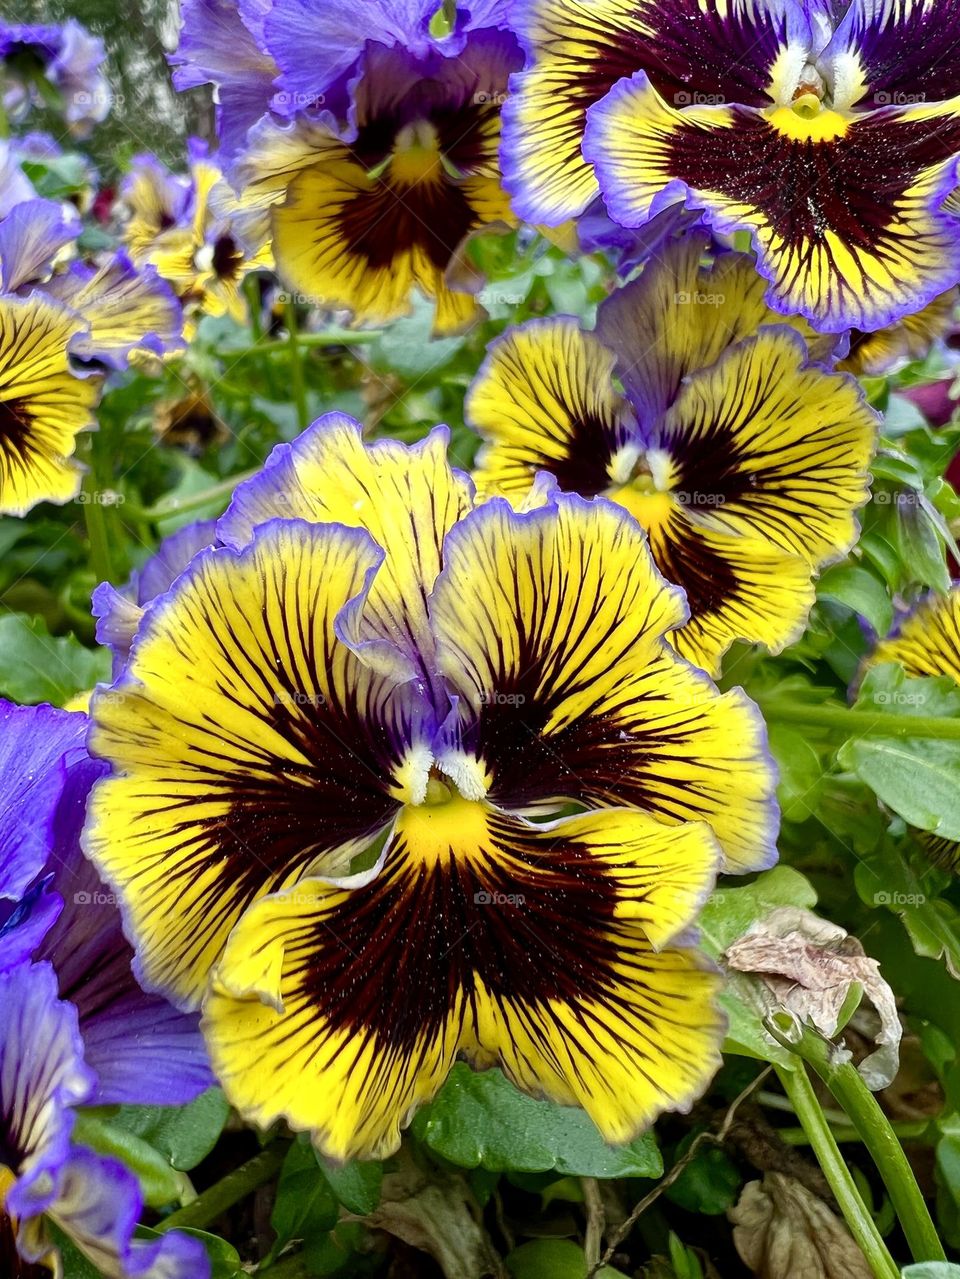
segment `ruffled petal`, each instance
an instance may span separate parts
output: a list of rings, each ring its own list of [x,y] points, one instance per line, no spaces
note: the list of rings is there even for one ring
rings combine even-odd
[[[612,293],[598,308],[596,335],[617,357],[616,371],[643,424],[655,424],[673,403],[685,378],[713,365],[729,347],[755,334],[759,327],[786,321],[766,304],[767,281],[759,275],[751,255],[725,251],[716,253],[711,264],[704,261],[710,243],[707,233],[692,233],[665,248],[637,279]],[[827,362],[837,346],[835,337],[818,334],[799,316],[788,321],[805,340],[812,359]]]
[[[165,356],[183,349],[183,318],[180,304],[170,288],[149,264],[137,269],[124,252],[119,252],[96,269],[77,264],[54,277],[45,287],[45,291],[78,312],[88,327],[71,346],[72,353],[85,359],[96,359],[116,369],[126,368],[133,351]]]
[[[868,659],[870,666],[892,661],[901,664],[909,677],[930,677],[948,675],[960,686],[960,585],[955,584],[948,593],[930,593],[901,621],[896,631],[877,645]]]
[[[760,106],[771,102],[779,84],[802,69],[810,44],[809,27],[801,7],[792,0],[672,0],[661,4],[640,0],[518,0],[512,20],[528,54],[525,70],[514,79],[504,113],[504,176],[518,213],[529,222],[556,225],[580,214],[598,193],[597,180],[581,152],[587,109],[601,100],[620,79],[643,70],[666,99],[676,105],[710,102],[736,102]]]
[[[489,346],[488,355],[468,393],[465,404],[465,418],[487,441],[478,457],[475,479],[481,493],[526,491],[536,470],[550,471],[562,489],[593,497],[610,486],[610,462],[637,429],[632,413],[613,386],[613,356],[592,334],[583,331],[573,318],[536,319],[509,331]]]
[[[6,1195],[4,1207],[16,1219],[30,1218],[45,1209],[54,1195],[56,1180],[67,1156],[73,1120],[71,1106],[84,1102],[90,1095],[94,1079],[83,1063],[75,1009],[58,999],[56,977],[48,964],[24,964],[0,976],[0,1139],[4,1164],[17,1179]]]
[[[773,860],[776,810],[762,718],[738,689],[721,696],[711,682],[676,656],[662,637],[687,618],[681,593],[663,582],[635,520],[611,503],[560,496],[542,510],[519,516],[496,498],[465,519],[447,538],[444,567],[431,606],[444,671],[460,702],[449,757],[438,764],[457,778],[464,751],[480,761],[474,783],[495,803],[516,812],[556,811],[565,801],[615,806],[631,804],[668,822],[707,821],[717,834],[731,870],[754,869]]]
[[[273,450],[261,474],[239,486],[217,530],[225,544],[237,547],[247,544],[257,527],[275,517],[302,518],[314,523],[332,522],[366,530],[386,554],[376,574],[352,635],[370,659],[379,658],[387,671],[404,662],[397,674],[408,678],[418,672],[428,680],[432,673],[432,639],[427,621],[426,600],[440,570],[444,536],[473,505],[473,489],[468,478],[450,467],[447,456],[448,431],[441,426],[415,447],[388,440],[365,445],[361,425],[343,414],[331,413],[319,419],[293,443]]]
[[[711,369],[690,375],[656,432],[656,445],[668,454],[673,465],[672,496],[685,506],[688,518],[701,526],[762,541],[790,555],[801,556],[814,566],[846,554],[859,532],[854,513],[869,497],[869,463],[875,447],[878,419],[854,379],[806,364],[807,349],[793,330],[770,327],[729,350]]]
[[[67,215],[61,203],[36,198],[16,205],[0,223],[0,291],[13,293],[44,278],[60,250],[77,239],[82,228],[75,211]]]
[[[834,98],[861,108],[940,101],[960,95],[960,7],[955,0],[852,0],[818,62],[832,86]]]
[[[338,873],[390,823],[404,796],[418,737],[410,700],[368,669],[336,636],[336,615],[362,592],[383,555],[362,530],[290,520],[265,525],[245,551],[213,550],[201,553],[169,593],[152,604],[121,679],[111,690],[97,691],[92,702],[91,750],[112,763],[114,773],[93,790],[84,847],[120,895],[128,932],[137,945],[140,976],[183,1008],[194,1005],[234,923],[255,899],[322,867],[325,873]]]
[[[67,348],[83,334],[85,326],[78,314],[33,292],[27,299],[0,296],[0,514],[22,515],[44,499],[61,504],[73,498],[80,488],[81,468],[71,460],[78,433],[94,426],[92,411],[99,391],[95,380],[77,377],[70,366]]]
[[[60,995],[76,1008],[86,1064],[97,1074],[91,1104],[179,1105],[187,1102],[214,1083],[195,1014],[180,1013],[161,996],[144,993],[132,971],[133,951],[123,934],[117,897],[107,889],[79,846],[90,786],[105,772],[105,765],[84,755],[72,765],[57,809],[49,860],[53,881],[64,902],[62,912],[35,947],[35,958],[50,961],[56,973]]]
[[[651,551],[664,576],[684,589],[691,619],[670,636],[671,644],[683,657],[715,677],[719,675],[723,655],[736,640],[761,644],[774,654],[800,638],[816,595],[808,561],[757,538],[731,535],[698,526],[681,511],[673,510],[666,518],[653,520],[648,529]]]
[[[584,151],[595,165],[611,215],[626,226],[641,225],[666,201],[685,193],[703,205],[712,225],[725,232],[750,230],[757,250],[759,271],[772,283],[768,299],[777,310],[805,315],[820,330],[835,332],[850,326],[871,331],[920,308],[960,278],[960,221],[941,205],[956,185],[960,132],[956,103],[876,110],[853,118],[825,108],[806,118],[787,105],[765,113],[733,105],[676,110],[663,100],[643,73],[619,84],[590,114]]]
[[[56,812],[67,778],[69,765],[84,754],[85,717],[47,706],[23,707],[0,700],[0,865],[0,897],[17,901],[41,873],[50,853]]]
[[[585,1108],[609,1141],[629,1140],[665,1108],[688,1108],[717,1067],[720,1026],[713,1000],[718,980],[688,948],[665,945],[690,916],[714,875],[717,850],[705,826],[671,828],[630,810],[585,814],[541,828],[455,798],[447,803],[405,809],[378,873],[336,886],[314,879],[263,901],[248,913],[231,938],[205,1006],[204,1024],[217,1070],[231,1099],[250,1120],[265,1127],[282,1115],[297,1129],[310,1130],[319,1149],[336,1158],[387,1156],[399,1146],[400,1129],[439,1088],[459,1052],[482,1068],[498,1063],[521,1089]]]
[[[123,1164],[75,1146],[63,1167],[58,1180],[57,1193],[48,1210],[49,1216],[106,1279],[209,1279],[211,1266],[202,1241],[174,1230],[152,1241],[134,1238],[134,1234],[143,1210],[143,1197],[136,1178]]]

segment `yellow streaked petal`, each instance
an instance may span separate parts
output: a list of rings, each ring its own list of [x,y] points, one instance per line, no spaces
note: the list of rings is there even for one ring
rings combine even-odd
[[[406,785],[404,756],[417,743],[400,697],[335,638],[337,612],[361,593],[381,554],[361,530],[275,521],[240,555],[230,550],[204,551],[145,617],[121,681],[93,697],[91,749],[114,767],[91,797],[85,847],[106,878],[118,889],[145,980],[183,1006],[195,1005],[231,929],[251,901],[318,868],[336,874],[392,820]]]
[[[99,394],[99,378],[79,378],[70,368],[68,345],[85,331],[85,324],[77,313],[35,293],[26,298],[0,297],[0,514],[24,515],[41,500],[63,504],[75,496],[80,489],[81,469],[72,459],[78,434],[94,426],[93,409]]]
[[[739,692],[721,697],[713,684],[664,645],[663,636],[686,618],[681,594],[665,586],[634,520],[611,503],[560,496],[554,509],[517,516],[503,500],[488,501],[447,537],[444,571],[438,581],[431,610],[438,637],[441,667],[460,698],[462,743],[482,760],[490,778],[489,800],[517,812],[555,811],[559,803],[632,804],[667,821],[704,820],[715,829],[731,868],[745,870],[770,861],[773,855],[772,777],[760,714]]]
[[[858,536],[855,512],[869,497],[869,463],[875,447],[878,420],[854,379],[807,365],[807,348],[791,329],[770,327],[730,349],[714,367],[689,376],[658,431],[659,444],[672,456],[676,467],[675,490],[690,520],[709,528],[764,541],[790,555],[800,555],[814,565],[845,555]]]
[[[378,872],[336,885],[314,879],[256,904],[234,930],[205,1005],[204,1027],[216,1070],[235,1106],[261,1127],[282,1116],[296,1129],[310,1131],[319,1149],[334,1158],[385,1157],[399,1146],[400,1133],[418,1106],[435,1095],[459,1052],[483,1067],[499,1061],[518,1086],[586,1109],[609,1141],[629,1140],[667,1107],[687,1107],[706,1084],[718,1062],[717,978],[688,949],[653,949],[683,926],[714,877],[717,849],[706,827],[693,825],[671,828],[627,810],[586,814],[540,828],[457,798],[446,804],[404,809]]]
[[[355,639],[379,641],[393,650],[398,644],[412,660],[428,658],[431,645],[425,603],[440,570],[444,537],[473,505],[472,487],[467,477],[451,468],[446,456],[447,431],[439,427],[415,447],[388,440],[365,445],[360,424],[342,414],[329,414],[319,420],[293,444],[278,446],[263,473],[239,487],[219,528],[219,536],[230,545],[245,545],[257,526],[275,517],[306,519],[313,523],[332,522],[365,529],[385,552],[385,560],[372,582]]]
[[[631,422],[631,412],[613,387],[613,357],[592,334],[583,331],[575,319],[560,317],[533,321],[512,329],[490,346],[488,357],[473,383],[465,403],[465,418],[487,441],[478,458],[475,480],[481,493],[516,493],[528,490],[538,470],[548,470],[563,488],[590,497],[608,487],[608,462],[621,445]]]

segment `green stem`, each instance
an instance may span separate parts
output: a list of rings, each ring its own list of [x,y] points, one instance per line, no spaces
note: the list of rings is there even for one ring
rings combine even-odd
[[[88,465],[82,488],[81,498],[88,541],[90,548],[90,565],[98,582],[112,582],[116,580],[109,528],[108,506],[101,500],[108,489],[103,474],[102,441],[94,431],[89,437],[85,449]]]
[[[302,1253],[296,1253],[284,1257],[275,1263],[263,1269],[258,1269],[256,1273],[269,1274],[270,1279],[307,1279],[316,1272],[309,1269]]]
[[[287,302],[285,316],[287,325],[293,399],[296,407],[299,428],[304,431],[309,424],[309,413],[307,404],[302,351],[300,345],[295,306],[294,302]]]
[[[825,1119],[803,1063],[798,1061],[794,1070],[776,1066],[778,1076],[809,1139],[810,1143],[853,1237],[863,1253],[876,1279],[899,1279],[900,1270],[893,1260],[859,1191]]]
[[[244,282],[244,291],[247,303],[249,322],[254,345],[251,349],[255,349],[257,344],[261,341],[263,334],[261,319],[261,301],[258,277],[251,273]]]
[[[873,1158],[901,1224],[915,1262],[947,1260],[945,1252],[904,1150],[876,1099],[851,1061],[843,1059],[831,1043],[791,1019],[790,1026],[778,1023],[770,1028],[779,1040],[813,1068],[848,1116],[860,1139]]]
[[[189,1204],[166,1217],[157,1227],[158,1231],[164,1232],[179,1228],[205,1229],[234,1205],[245,1198],[261,1185],[271,1180],[283,1164],[288,1148],[286,1144],[278,1141],[207,1189]]]
[[[779,722],[804,725],[811,728],[837,729],[849,736],[864,736],[902,738],[937,738],[943,740],[960,740],[960,719],[955,719],[926,716],[899,715],[851,709],[838,704],[810,704],[782,699],[757,697],[757,701],[766,719]]]
[[[150,507],[142,508],[131,503],[127,504],[125,513],[135,519],[156,522],[173,516],[192,512],[203,508],[216,501],[229,498],[238,485],[258,474],[261,468],[257,467],[225,479],[200,492],[178,499],[164,499]]]
[[[901,1141],[917,1141],[926,1139],[931,1125],[926,1121],[904,1121],[890,1124],[891,1129]],[[834,1122],[827,1111],[823,1111],[828,1121],[835,1139],[839,1144],[862,1143],[862,1137],[856,1128],[848,1124]],[[789,1145],[800,1146],[809,1144],[809,1137],[802,1128],[777,1128],[777,1137]]]

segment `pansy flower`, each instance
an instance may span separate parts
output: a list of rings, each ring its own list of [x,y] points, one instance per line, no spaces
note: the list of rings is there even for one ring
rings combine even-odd
[[[91,262],[73,255],[83,227],[79,219],[55,202],[37,199],[16,205],[0,223],[0,290],[25,296],[37,290],[73,309],[82,319],[85,331],[72,340],[69,352],[84,361],[95,361],[115,369],[127,368],[133,353],[168,354],[182,349],[182,311],[176,297],[152,266],[135,267],[125,252],[107,253]]]
[[[71,18],[61,25],[0,24],[0,89],[5,109],[11,117],[22,118],[34,103],[48,100],[50,92],[58,94],[70,133],[77,138],[87,138],[95,124],[104,120],[109,113],[113,95],[101,69],[106,57],[102,39],[91,35],[79,22]],[[41,78],[47,87],[41,89]]]
[[[244,279],[251,271],[272,266],[270,244],[261,242],[249,250],[248,216],[221,172],[217,158],[209,154],[205,143],[191,138],[189,145],[190,174],[188,179],[171,174],[151,156],[138,156],[123,183],[122,198],[129,214],[123,237],[135,262],[152,264],[162,278],[170,283],[189,314],[229,315],[239,323],[245,322],[246,308],[241,289]]]
[[[625,507],[647,530],[652,554],[665,578],[685,589],[691,617],[672,638],[681,653],[713,673],[732,640],[745,639],[778,651],[800,634],[813,597],[812,573],[818,566],[845,553],[856,539],[855,509],[865,501],[876,424],[855,382],[813,363],[801,335],[763,303],[764,284],[747,255],[721,252],[710,267],[701,266],[704,237],[690,235],[601,305],[596,333],[584,331],[577,320],[565,317],[536,320],[509,331],[494,344],[467,397],[466,417],[487,440],[478,460],[477,482],[484,493],[523,494],[539,471],[549,471],[563,488],[590,497],[603,494]],[[813,351],[825,357],[830,347],[819,338]]]
[[[904,363],[924,359],[939,341],[956,328],[958,294],[956,289],[950,289],[919,311],[905,316],[894,325],[874,332],[850,331],[848,354],[836,364],[836,368],[862,376],[882,376],[893,371]]]
[[[581,211],[600,189],[612,218],[627,228],[640,226],[667,205],[682,200],[699,208],[718,233],[750,232],[775,310],[803,314],[822,331],[880,328],[923,306],[960,279],[960,220],[943,203],[957,184],[960,126],[955,107],[959,34],[951,0],[855,0],[847,6],[803,5],[797,0],[672,0],[665,4],[619,0],[520,0],[514,20],[527,52],[527,67],[513,83],[505,114],[504,172],[518,212],[529,220],[560,221]]]
[[[500,112],[509,77],[522,60],[514,35],[501,29],[498,5],[462,6],[452,33],[434,38],[428,28],[436,4],[369,2],[361,26],[345,0],[330,0],[321,12],[296,0],[278,0],[264,19],[266,47],[280,68],[274,112],[249,131],[249,142],[231,171],[243,200],[260,206],[270,224],[278,270],[284,282],[318,306],[349,309],[358,323],[385,322],[409,312],[413,288],[436,301],[436,332],[445,334],[463,328],[479,314],[476,273],[465,256],[468,239],[484,227],[506,228],[516,223],[500,181],[498,158]]]
[[[948,676],[960,687],[960,583],[954,583],[948,592],[931,592],[901,619],[891,634],[879,642],[866,659],[865,668],[891,662],[899,663],[909,678]],[[935,864],[954,871],[960,870],[960,843],[929,832],[917,830],[916,836]]]
[[[742,872],[771,862],[776,816],[761,718],[739,689],[722,695],[662,640],[685,617],[682,595],[662,582],[635,522],[612,504],[547,493],[522,514],[499,500],[475,508],[470,480],[448,467],[444,428],[411,449],[391,440],[365,447],[358,423],[333,413],[272,455],[260,476],[240,486],[218,530],[224,547],[202,551],[168,591],[148,606],[120,680],[93,696],[91,749],[112,766],[93,794],[84,845],[120,895],[143,981],[190,1009],[204,1001],[204,1028],[217,1076],[243,1115],[263,1126],[282,1116],[332,1157],[382,1156],[395,1149],[414,1110],[437,1092],[458,1054],[482,1068],[498,1063],[521,1089],[586,1108],[608,1140],[627,1140],[666,1107],[687,1107],[716,1069],[721,1031],[713,1001],[718,979],[693,949],[689,926],[720,865]]]
[[[203,1248],[194,1241],[174,1234],[155,1244],[132,1238],[142,1210],[142,1198],[135,1177],[120,1164],[77,1145],[71,1138],[77,1106],[85,1104],[180,1104],[213,1083],[195,1018],[177,1011],[159,996],[146,994],[135,981],[117,907],[78,846],[87,794],[104,765],[90,759],[85,750],[86,716],[43,707],[19,707],[0,702],[0,769],[4,798],[0,819],[0,1246],[10,1277],[48,1273],[33,1263],[52,1264],[56,1255],[49,1226],[56,1225],[110,1279],[192,1279],[210,1273]]]
[[[67,503],[79,490],[82,472],[73,458],[78,433],[94,427],[93,409],[98,397],[98,381],[77,375],[68,351],[73,343],[87,337],[88,327],[76,312],[36,291],[25,298],[0,293],[0,514],[23,515],[40,501]]]

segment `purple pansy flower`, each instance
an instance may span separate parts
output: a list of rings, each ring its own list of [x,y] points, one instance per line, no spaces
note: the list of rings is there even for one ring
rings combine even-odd
[[[131,969],[132,953],[122,934],[118,910],[78,846],[88,791],[104,767],[88,757],[84,744],[88,717],[47,707],[19,707],[0,702],[0,767],[6,799],[0,814],[0,1255],[6,1250],[13,1275],[48,1257],[53,1244],[47,1226],[52,1222],[111,1279],[199,1279],[210,1272],[205,1252],[198,1242],[173,1233],[156,1242],[134,1240],[133,1233],[143,1209],[136,1178],[121,1163],[72,1144],[75,1107],[84,1104],[179,1104],[192,1099],[213,1082],[195,1020],[138,987]]]

